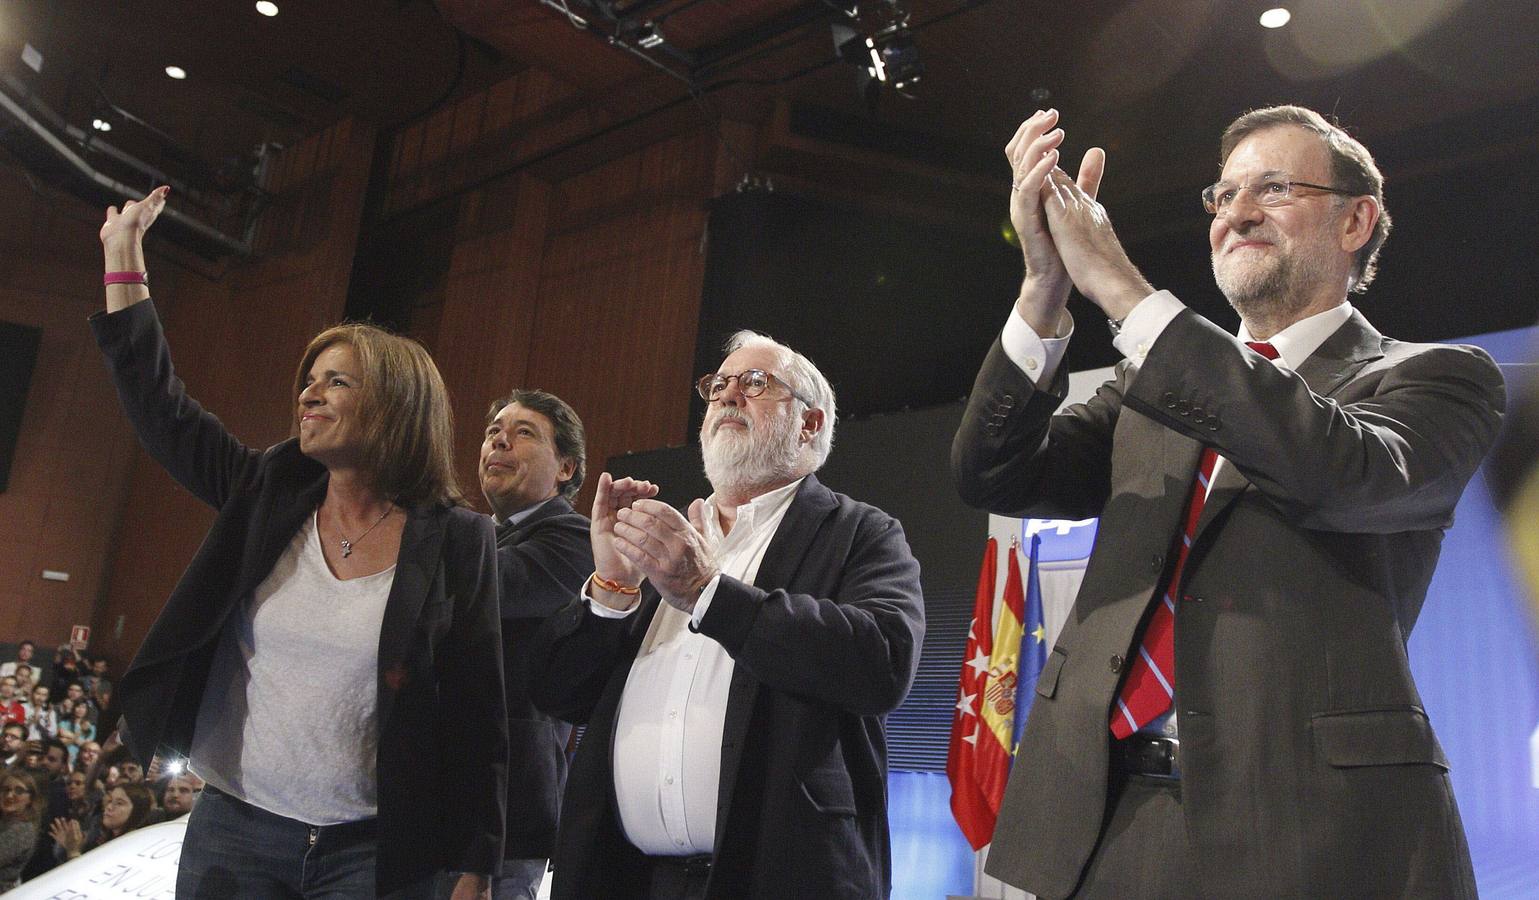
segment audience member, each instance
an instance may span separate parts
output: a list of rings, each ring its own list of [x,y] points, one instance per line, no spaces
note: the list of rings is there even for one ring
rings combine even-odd
[[[34,667],[25,663],[19,663],[16,668],[14,674],[16,681],[16,696],[25,701],[30,697],[32,690],[36,685],[36,673]]]
[[[0,764],[8,768],[23,764],[27,737],[27,726],[22,722],[7,722],[0,733]]]
[[[65,817],[56,818],[50,826],[50,833],[58,848],[57,852],[62,861],[77,858],[83,854],[146,824],[154,807],[154,795],[144,784],[121,784],[108,791],[103,801],[100,816],[94,827],[86,831],[77,820]]]
[[[56,738],[58,731],[58,718],[49,702],[49,687],[42,685],[36,685],[30,695],[30,701],[25,705],[26,719],[29,730],[28,738],[32,740],[44,740]]]
[[[60,646],[55,653],[50,682],[55,694],[64,694],[70,684],[78,684],[82,672],[77,651],[66,644]]]
[[[169,779],[165,784],[161,797],[162,820],[171,820],[191,813],[204,787],[204,782],[191,772],[183,771]]]
[[[99,796],[90,786],[87,773],[79,771],[73,771],[68,774],[65,784],[66,788],[66,806],[65,817],[85,822],[96,812]]]
[[[45,812],[38,822],[50,822],[55,818],[67,815],[69,807],[67,783],[66,779],[69,774],[69,759],[66,746],[56,739],[47,739],[39,742],[42,748],[42,770],[34,776],[37,786],[44,799]],[[21,880],[26,881],[56,866],[53,841],[47,830],[40,827],[37,830],[35,851],[21,872]]]
[[[77,759],[80,747],[86,743],[93,742],[96,736],[96,727],[89,719],[90,707],[86,702],[82,701],[74,705],[69,719],[60,720],[58,736],[68,749],[72,764]]]
[[[21,724],[25,725],[27,718],[25,705],[17,695],[17,678],[13,675],[8,675],[0,678],[0,722]]]
[[[28,639],[20,642],[17,648],[15,659],[0,664],[0,676],[14,676],[19,666],[31,663],[35,652],[35,644],[32,640]]]
[[[78,771],[89,773],[99,760],[101,753],[101,744],[94,739],[81,742],[78,746],[78,752],[75,756],[75,767]]]
[[[17,886],[22,868],[32,856],[37,843],[38,828],[45,802],[37,782],[27,773],[11,770],[0,775],[0,892]]]

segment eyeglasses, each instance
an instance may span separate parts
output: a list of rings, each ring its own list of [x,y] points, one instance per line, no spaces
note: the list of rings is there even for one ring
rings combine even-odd
[[[696,383],[696,392],[708,402],[717,401],[730,380],[736,379],[740,390],[745,397],[754,398],[762,395],[772,381],[783,385],[795,399],[799,400],[811,410],[813,403],[794,388],[782,379],[762,369],[753,368],[734,375],[717,373],[704,375]]]
[[[1239,185],[1229,182],[1220,181],[1202,190],[1201,196],[1204,207],[1208,213],[1216,215],[1227,211],[1242,191],[1249,191],[1257,204],[1263,207],[1272,208],[1288,205],[1295,199],[1294,191],[1299,188],[1346,196],[1356,196],[1357,192],[1329,186],[1290,180],[1286,177],[1273,175],[1259,177],[1248,184]]]
[[[32,789],[19,785],[11,785],[0,789],[0,795],[9,796],[14,796],[31,795],[34,793]]]

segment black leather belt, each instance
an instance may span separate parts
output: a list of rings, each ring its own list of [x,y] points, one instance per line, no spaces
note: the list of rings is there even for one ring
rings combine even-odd
[[[1134,733],[1127,738],[1111,741],[1109,766],[1112,771],[1126,774],[1169,779],[1179,779],[1179,740],[1150,734]]]
[[[712,855],[701,855],[682,857],[658,856],[649,857],[654,866],[674,869],[682,872],[687,876],[701,876],[708,875],[712,866]]]

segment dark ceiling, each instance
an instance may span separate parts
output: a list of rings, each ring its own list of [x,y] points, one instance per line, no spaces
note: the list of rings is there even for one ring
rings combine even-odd
[[[1096,142],[1111,153],[1109,191],[1132,194],[1203,183],[1214,168],[1214,136],[1223,123],[1245,108],[1288,99],[1333,112],[1366,138],[1415,129],[1434,136],[1441,125],[1479,111],[1532,110],[1539,87],[1539,5],[1528,0],[1295,0],[1290,24],[1274,31],[1259,27],[1256,16],[1275,0],[1152,0],[1045,3],[1022,0],[907,0],[907,22],[926,71],[912,99],[885,92],[872,109],[857,89],[857,67],[836,61],[829,23],[843,19],[832,0],[569,0],[569,9],[592,23],[592,32],[610,32],[653,21],[666,43],[645,53],[656,65],[575,27],[555,6],[532,0],[326,0],[280,0],[281,14],[264,18],[248,0],[37,0],[0,5],[0,50],[4,68],[82,129],[112,103],[169,136],[171,145],[122,120],[108,140],[152,163],[181,164],[186,154],[214,169],[265,141],[288,144],[349,114],[389,128],[533,64],[587,90],[593,103],[633,113],[686,94],[688,87],[659,68],[690,77],[719,115],[753,120],[777,97],[812,111],[828,132],[956,166],[1004,175],[997,154],[1018,121],[1043,101],[1062,108],[1071,152]],[[856,30],[871,30],[891,20],[885,3],[866,0]],[[44,53],[41,74],[19,63],[24,42]],[[1530,118],[1512,138],[1533,141],[1539,129]],[[190,77],[175,82],[162,71],[169,63],[183,67]]]
[[[533,66],[546,70],[615,119],[669,106],[684,128],[711,116],[758,124],[779,107],[802,135],[962,174],[1002,211],[1008,180],[1000,149],[1023,117],[1044,103],[1062,109],[1068,161],[1094,143],[1110,153],[1103,195],[1125,228],[1148,240],[1201,219],[1196,193],[1216,172],[1216,138],[1225,123],[1246,108],[1295,101],[1335,114],[1381,156],[1391,180],[1419,173],[1477,174],[1487,162],[1529,158],[1539,149],[1539,10],[1534,0],[1292,0],[1292,21],[1276,31],[1259,27],[1258,15],[1277,0],[1083,0],[1075,3],[993,0],[800,0],[278,0],[280,15],[264,18],[249,0],[33,0],[0,4],[0,72],[81,130],[99,116],[115,121],[108,142],[152,166],[219,190],[237,184],[262,143],[288,145],[350,114],[390,131],[445,103]],[[864,36],[900,20],[900,12],[925,71],[912,96],[862,94],[860,68],[837,57],[833,25]],[[819,158],[812,156],[777,159],[775,176],[816,180]],[[40,73],[22,64],[24,43],[43,52]],[[663,43],[640,49],[649,24]],[[181,82],[163,74],[171,63],[189,72]],[[1188,220],[1170,222],[1175,196]],[[676,115],[693,94],[694,118]]]

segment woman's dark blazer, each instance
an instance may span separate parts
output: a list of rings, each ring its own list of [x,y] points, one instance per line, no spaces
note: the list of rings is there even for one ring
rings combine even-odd
[[[494,538],[491,520],[467,509],[437,504],[410,508],[380,635],[378,693],[378,820],[377,891],[382,895],[441,870],[494,873],[501,859],[507,751]],[[118,685],[126,743],[143,764],[156,752],[187,754],[218,636],[228,617],[271,570],[292,537],[325,496],[327,470],[301,453],[294,438],[262,451],[247,448],[188,396],[174,370],[154,306],[147,300],[118,312],[96,314],[90,319],[127,415],[146,449],[187,490],[219,511],[213,525]]]

